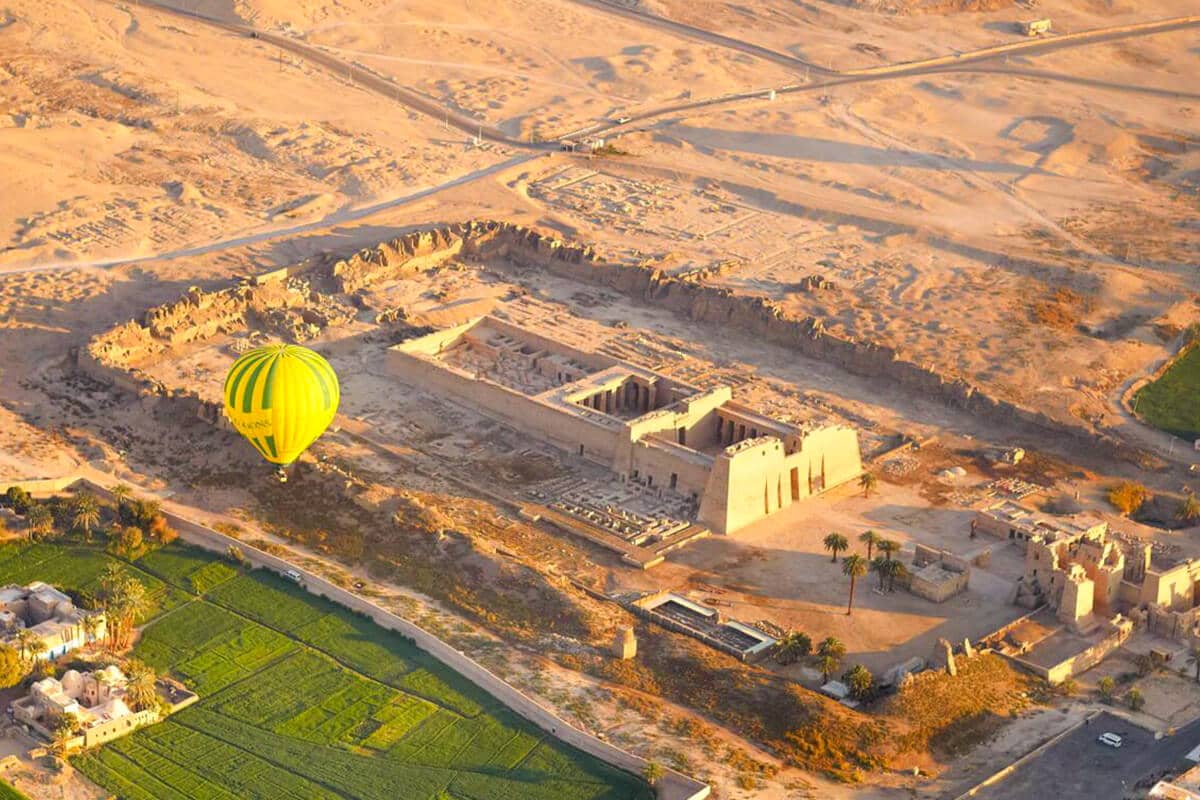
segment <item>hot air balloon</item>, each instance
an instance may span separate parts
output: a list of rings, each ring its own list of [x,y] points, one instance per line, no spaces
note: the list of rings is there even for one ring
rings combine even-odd
[[[310,349],[294,345],[270,345],[249,351],[236,360],[228,374],[224,388],[225,410],[235,429],[245,437],[267,461],[279,465],[280,480],[286,480],[285,469],[324,432],[335,416],[340,401],[340,391],[336,374],[325,359]]]

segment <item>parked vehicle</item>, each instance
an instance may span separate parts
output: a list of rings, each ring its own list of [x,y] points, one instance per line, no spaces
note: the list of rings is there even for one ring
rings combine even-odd
[[[1097,741],[1100,743],[1113,748],[1120,748],[1123,743],[1122,737],[1115,733],[1111,732],[1105,732],[1099,736]]]

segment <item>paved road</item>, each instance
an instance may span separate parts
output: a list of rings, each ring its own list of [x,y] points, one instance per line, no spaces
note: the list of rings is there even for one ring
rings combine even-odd
[[[978,792],[975,796],[978,800],[1031,800],[1035,798],[1052,798],[1056,800],[1119,800],[1135,797],[1135,786],[1141,781],[1157,779],[1164,771],[1187,764],[1185,756],[1200,743],[1200,721],[1188,725],[1173,736],[1155,742],[1153,734],[1124,719],[1106,712],[1067,736],[999,782]],[[1125,741],[1119,750],[1098,743],[1096,738],[1105,731],[1119,733]]]
[[[962,66],[1014,55],[1040,54],[1091,43],[1104,42],[1200,26],[1200,19],[1194,16],[1170,18],[1131,26],[1120,26],[1039,38],[1017,39],[1008,43],[943,56],[858,69],[842,70],[827,68],[794,56],[665,17],[630,8],[617,0],[573,0],[577,3],[674,33],[683,37],[736,50],[792,69],[825,76],[856,76],[921,74],[922,70],[938,66]]]
[[[371,71],[346,61],[294,38],[266,32],[247,25],[229,22],[192,11],[169,6],[154,0],[141,0],[142,5],[167,13],[181,16],[240,35],[251,37],[270,45],[293,53],[358,85],[408,106],[434,119],[448,124],[472,136],[522,149],[541,151],[558,149],[555,143],[535,144],[508,136],[498,128],[446,107],[434,99],[385,78]]]

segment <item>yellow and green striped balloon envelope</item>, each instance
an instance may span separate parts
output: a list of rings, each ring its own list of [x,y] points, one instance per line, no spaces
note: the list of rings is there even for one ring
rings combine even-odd
[[[311,350],[297,345],[271,345],[248,351],[234,363],[225,382],[224,395],[226,412],[234,427],[270,462],[285,466],[291,463],[321,435],[333,420],[339,405],[340,391],[336,375],[327,360]]]

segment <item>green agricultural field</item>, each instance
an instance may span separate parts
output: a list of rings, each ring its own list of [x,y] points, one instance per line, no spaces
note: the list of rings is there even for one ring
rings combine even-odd
[[[1174,362],[1160,378],[1137,392],[1135,399],[1137,414],[1152,425],[1189,441],[1200,438],[1200,346],[1194,346]]]
[[[24,584],[39,580],[64,588],[96,595],[100,590],[99,577],[108,564],[117,560],[96,547],[40,543],[36,544],[11,544],[0,547],[0,585],[10,583]],[[148,604],[140,622],[144,622],[189,601],[187,593],[134,566],[127,565],[129,573],[143,583],[147,590]]]
[[[6,783],[0,781],[0,800],[30,800],[27,796]]]
[[[198,691],[202,700],[167,720],[75,758],[75,766],[120,800],[512,800],[650,800],[654,792],[640,779],[614,769],[548,736],[406,640],[290,583],[261,572],[242,574],[207,553],[173,545],[146,556],[129,569],[163,600],[143,632],[134,653],[158,669],[170,671]],[[97,549],[11,545],[0,548],[0,580],[42,580],[75,589],[91,586],[109,558]]]

